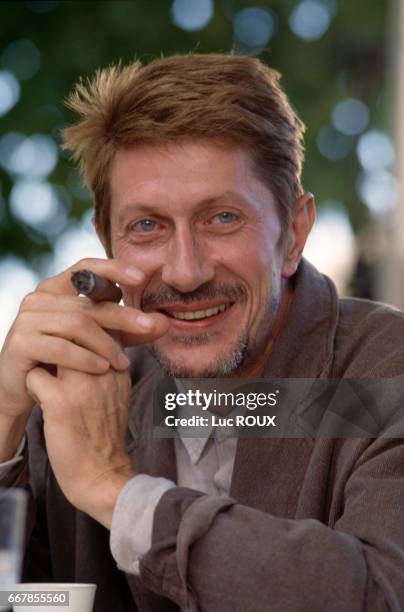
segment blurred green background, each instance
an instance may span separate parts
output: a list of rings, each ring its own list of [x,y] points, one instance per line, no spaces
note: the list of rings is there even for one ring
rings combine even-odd
[[[0,6],[0,272],[4,284],[0,292],[1,324],[5,331],[22,295],[31,289],[40,278],[58,271],[82,256],[101,254],[91,228],[91,195],[84,189],[72,164],[58,149],[60,128],[73,119],[62,102],[80,76],[90,76],[97,68],[119,61],[126,63],[137,57],[146,63],[158,56],[191,51],[254,54],[282,73],[284,88],[307,127],[304,187],[315,194],[319,209],[318,224],[307,249],[307,256],[351,293],[375,298],[370,258],[378,239],[374,229],[391,210],[397,197],[394,148],[391,140],[394,93],[394,41],[395,3],[381,0],[277,0],[256,2],[231,0],[36,1],[3,1]]]

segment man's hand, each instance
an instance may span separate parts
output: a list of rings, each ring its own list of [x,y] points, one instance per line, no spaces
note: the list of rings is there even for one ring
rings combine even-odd
[[[131,383],[127,372],[118,372],[111,369],[106,373],[100,375],[83,373],[59,367],[57,378],[39,366],[30,371],[27,377],[27,387],[30,394],[35,397],[41,406],[44,418],[44,431],[48,456],[56,478],[67,499],[75,506],[109,528],[111,523],[113,509],[120,491],[125,484],[134,474],[130,458],[126,451],[125,439]]]
[[[169,326],[168,319],[159,313],[146,314],[136,309],[109,302],[94,303],[90,300],[76,295],[71,285],[71,273],[82,268],[89,269],[110,280],[134,288],[142,282],[142,274],[139,270],[126,268],[119,260],[88,259],[79,262],[64,272],[41,283],[36,290],[23,300],[19,313],[7,337],[0,355],[0,416],[14,418],[30,412],[34,402],[26,387],[26,377],[29,371],[42,363],[52,366],[68,368],[91,374],[101,374],[107,372],[110,366],[119,371],[125,370],[129,364],[119,344],[106,330],[117,331],[123,346],[141,344],[152,341],[165,333]]]

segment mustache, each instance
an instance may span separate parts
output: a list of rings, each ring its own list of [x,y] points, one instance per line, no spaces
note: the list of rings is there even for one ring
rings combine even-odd
[[[145,293],[142,298],[141,303],[142,310],[151,309],[157,307],[167,306],[171,304],[188,304],[206,299],[216,299],[218,298],[234,302],[245,302],[247,298],[247,294],[243,285],[239,284],[220,284],[207,282],[191,292],[185,293],[179,291],[167,285],[163,285],[153,292]]]

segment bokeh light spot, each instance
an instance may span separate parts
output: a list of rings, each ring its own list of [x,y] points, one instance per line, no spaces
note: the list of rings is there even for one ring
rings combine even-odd
[[[298,4],[292,12],[289,18],[289,24],[291,29],[297,36],[306,41],[316,40],[322,37],[329,27],[332,16],[330,10],[327,5],[315,0],[305,0]]]
[[[324,126],[320,131],[317,138],[317,145],[319,150],[323,156],[332,161],[337,161],[344,158],[349,154],[353,147],[353,137],[341,133],[332,126]]]
[[[65,226],[67,222],[67,215],[70,204],[70,197],[67,192],[63,187],[52,185],[49,183],[36,180],[23,180],[15,182],[10,194],[10,208],[13,215],[21,221],[37,231],[48,236],[53,236],[59,233]]]
[[[240,10],[236,15],[234,19],[234,34],[237,41],[248,47],[256,48],[257,47],[264,48],[268,43],[274,32],[274,19],[269,11],[261,8],[250,7]]]
[[[338,289],[343,293],[352,273],[356,258],[356,245],[353,230],[346,211],[342,203],[337,201],[327,201],[321,203],[318,208],[317,218],[312,230],[309,235],[304,252],[305,256],[310,261],[322,272],[330,276],[337,285]],[[338,249],[330,248],[330,244],[338,245]]]
[[[385,170],[373,172],[365,172],[359,179],[357,185],[357,191],[360,198],[365,205],[377,216],[382,216],[390,212],[397,203],[399,196],[399,191],[398,182],[395,176],[391,173]]]
[[[390,167],[393,163],[395,159],[395,154],[393,145],[391,140],[385,132],[377,130],[370,130],[361,136],[357,145],[357,152],[358,158],[364,170],[370,172],[384,170]]]
[[[9,159],[14,153],[24,140],[25,138],[24,134],[16,132],[9,132],[0,139],[0,166],[7,171],[9,171],[8,168]]]
[[[39,278],[27,265],[23,260],[14,256],[8,256],[0,260],[0,277],[2,281],[0,287],[1,320],[0,333],[0,349],[3,344],[4,340],[13,321],[17,314],[20,303],[24,296],[33,290],[39,282]]]
[[[213,0],[174,0],[171,11],[173,22],[179,27],[187,31],[196,31],[205,27],[209,22],[213,16],[214,12]]]
[[[54,246],[54,255],[47,273],[49,275],[57,274],[78,261],[86,257],[105,258],[105,252],[96,234],[94,227],[88,221],[88,214],[94,214],[90,211],[83,216],[83,222],[71,221],[68,226],[56,240]]]
[[[4,115],[12,109],[18,101],[20,97],[20,89],[19,82],[12,73],[6,70],[2,70],[0,73],[0,116]]]
[[[40,53],[38,49],[32,41],[27,39],[22,39],[13,42],[5,49],[1,57],[2,66],[7,70],[11,71],[19,80],[24,80],[32,78],[37,72],[40,66]]]
[[[18,134],[12,133],[5,136],[0,142],[0,164],[10,173],[20,176],[44,178],[48,176],[54,169],[58,160],[58,150],[56,144],[52,138],[46,135],[38,134],[25,138]]]
[[[367,127],[369,120],[369,111],[366,105],[360,100],[352,98],[347,98],[336,105],[333,111],[332,117],[335,128],[345,135],[355,135],[359,134]]]

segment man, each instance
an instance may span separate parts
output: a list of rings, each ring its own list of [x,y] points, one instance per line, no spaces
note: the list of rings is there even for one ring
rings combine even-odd
[[[177,378],[200,377],[325,379],[329,378],[378,379],[400,376],[404,371],[403,314],[376,303],[338,299],[333,284],[302,259],[303,247],[314,220],[314,197],[301,188],[303,127],[279,86],[277,74],[253,58],[219,55],[186,55],[100,71],[91,82],[78,84],[69,105],[82,116],[79,123],[65,131],[65,146],[70,149],[95,197],[95,226],[110,259],[83,261],[41,285],[25,299],[4,346],[0,359],[2,485],[29,484],[32,496],[25,578],[98,583],[95,611],[164,610],[246,611],[265,610],[401,610],[404,605],[404,531],[402,527],[404,450],[397,421],[384,427],[384,437],[267,439],[212,437],[202,441],[153,437],[153,387],[164,373]],[[76,297],[70,283],[71,271],[86,267],[122,286],[124,306]],[[35,401],[38,405],[28,422],[26,443],[23,435]],[[129,363],[121,347],[131,347]]]

